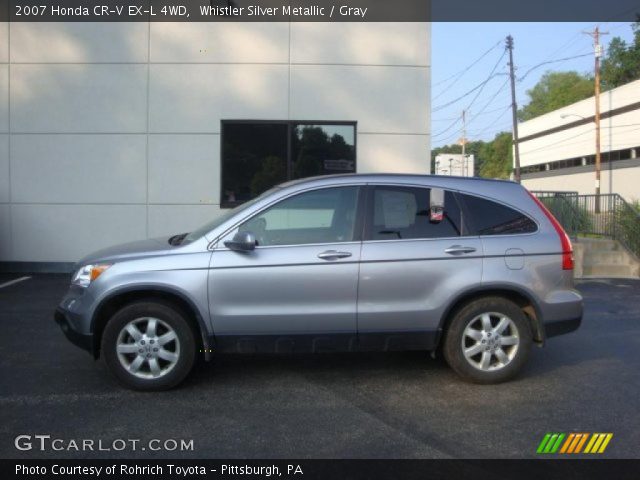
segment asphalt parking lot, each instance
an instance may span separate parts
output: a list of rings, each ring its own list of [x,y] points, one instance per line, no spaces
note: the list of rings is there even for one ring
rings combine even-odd
[[[584,280],[578,284],[586,299],[586,315],[580,331],[550,340],[544,349],[535,348],[527,366],[518,380],[498,386],[480,386],[463,383],[443,363],[418,352],[382,354],[332,354],[293,356],[224,356],[197,368],[181,388],[169,392],[145,394],[128,391],[117,385],[102,364],[68,342],[52,319],[52,311],[67,287],[69,276],[40,275],[0,289],[0,458],[84,457],[215,458],[331,458],[534,457],[536,447],[546,432],[611,432],[615,435],[604,455],[608,458],[639,458],[640,430],[640,280]],[[63,439],[103,439],[107,445],[114,439],[193,439],[194,451],[154,452],[138,450],[134,452],[17,451],[13,444],[15,436],[44,434]],[[0,284],[21,276],[1,274]]]

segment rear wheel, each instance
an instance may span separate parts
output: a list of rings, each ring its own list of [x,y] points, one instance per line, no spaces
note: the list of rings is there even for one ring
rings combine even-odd
[[[101,350],[105,361],[110,371],[121,383],[130,388],[138,390],[162,390],[174,387],[186,377],[192,368],[195,360],[195,337],[192,329],[182,313],[170,305],[154,301],[133,303],[122,308],[108,321],[103,334]]]
[[[532,344],[532,335],[529,321],[518,305],[501,297],[488,297],[472,301],[454,314],[445,336],[443,352],[446,360],[453,370],[465,379],[477,383],[489,384],[503,382],[515,376],[527,360]]]

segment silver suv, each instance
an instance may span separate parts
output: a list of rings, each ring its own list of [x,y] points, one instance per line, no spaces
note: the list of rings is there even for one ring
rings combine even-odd
[[[54,315],[68,339],[104,360],[115,377],[128,387],[143,390],[167,389],[177,385],[187,376],[198,356],[208,359],[215,353],[375,351],[404,350],[441,351],[448,363],[462,378],[479,383],[497,383],[513,377],[525,363],[533,343],[543,344],[547,338],[575,330],[581,324],[582,296],[573,288],[573,262],[571,241],[551,214],[525,188],[513,182],[453,177],[383,174],[324,176],[283,184],[230,211],[192,233],[130,243],[95,253],[80,261],[69,290]]]

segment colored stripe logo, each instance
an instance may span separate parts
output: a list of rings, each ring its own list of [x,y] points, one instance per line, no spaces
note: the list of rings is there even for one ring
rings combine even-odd
[[[569,434],[561,433],[546,433],[537,449],[537,454],[577,454],[581,453],[588,454],[602,454],[605,450],[613,437],[613,433],[573,433]]]

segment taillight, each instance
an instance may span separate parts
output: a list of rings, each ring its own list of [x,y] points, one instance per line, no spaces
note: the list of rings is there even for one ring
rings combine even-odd
[[[574,270],[574,262],[572,245],[569,237],[557,220],[542,202],[534,195],[531,192],[527,191],[531,197],[546,216],[550,220],[560,239],[562,251],[562,266],[563,270]]]

